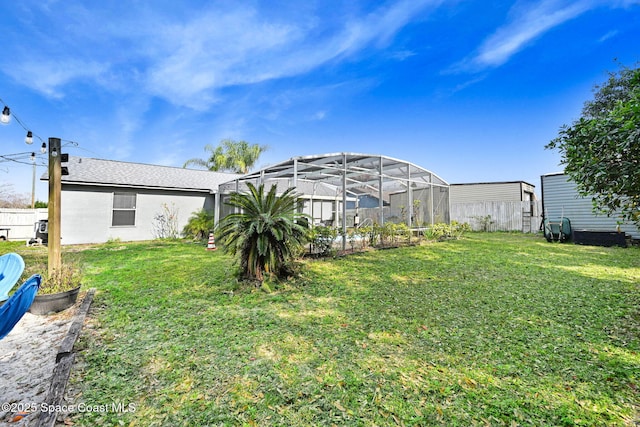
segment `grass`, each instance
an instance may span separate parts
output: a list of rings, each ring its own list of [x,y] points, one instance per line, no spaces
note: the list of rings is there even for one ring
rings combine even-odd
[[[213,425],[302,426],[341,425],[367,426],[576,425],[630,426],[640,422],[640,250],[551,244],[539,237],[517,234],[471,233],[462,240],[357,254],[335,259],[305,261],[301,278],[271,285],[272,292],[255,290],[235,282],[232,261],[220,251],[208,252],[200,245],[181,242],[110,243],[63,255],[83,262],[86,278],[84,286],[98,288],[89,323],[77,344],[79,363],[69,384],[78,394],[76,403],[88,405],[133,404],[136,412],[100,411],[72,414],[73,425],[195,426]],[[25,261],[37,254],[24,249]]]

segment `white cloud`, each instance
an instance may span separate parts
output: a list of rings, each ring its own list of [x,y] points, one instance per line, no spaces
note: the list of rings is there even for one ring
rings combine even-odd
[[[528,46],[537,38],[548,31],[600,5],[598,0],[544,0],[540,2],[528,3],[518,2],[509,12],[509,18],[506,24],[499,28],[483,42],[472,56],[451,67],[452,71],[477,71],[502,65],[508,61],[513,56]]]
[[[617,30],[613,30],[611,31],[610,31],[598,39],[598,42],[601,43],[605,41],[618,35],[619,31]]]
[[[174,103],[195,108],[205,108],[216,100],[216,91],[225,87],[258,83],[267,80],[298,75],[323,65],[330,61],[346,59],[368,47],[380,48],[386,46],[394,35],[427,6],[437,6],[442,0],[400,1],[389,7],[381,8],[366,16],[347,18],[345,24],[336,32],[329,36],[322,35],[323,25],[314,17],[300,22],[265,21],[253,10],[245,8],[225,11],[212,10],[200,17],[183,25],[161,28],[158,34],[165,47],[161,58],[149,68],[148,89],[155,95],[163,97]]]
[[[363,15],[357,5],[342,5],[344,13],[327,12],[322,6],[296,5],[275,12],[269,2],[237,5],[233,2],[218,3],[205,9],[183,8],[177,11],[143,4],[133,4],[125,10],[105,4],[89,7],[78,1],[57,3],[54,9],[41,2],[24,5],[25,24],[29,37],[12,34],[12,64],[0,59],[0,68],[22,84],[55,99],[64,97],[66,86],[77,81],[90,80],[110,92],[129,93],[133,87],[141,95],[163,98],[175,105],[204,110],[221,99],[223,90],[236,86],[249,85],[275,79],[301,75],[329,63],[350,60],[368,49],[385,49],[400,30],[422,13],[441,4],[444,0],[393,0]],[[404,59],[413,53],[398,50],[392,59]],[[47,32],[43,31],[41,22],[49,22]],[[51,32],[57,34],[54,41],[50,36]]]
[[[326,111],[318,111],[313,115],[312,120],[320,121],[324,119],[326,116]]]
[[[86,79],[97,79],[105,70],[104,66],[95,62],[87,62],[70,58],[60,60],[46,60],[19,62],[4,71],[16,81],[52,98],[61,98],[64,96],[60,88],[71,81]]]

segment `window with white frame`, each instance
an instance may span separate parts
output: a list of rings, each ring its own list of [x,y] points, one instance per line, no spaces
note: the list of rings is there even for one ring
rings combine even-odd
[[[112,226],[135,226],[136,201],[136,193],[113,192],[113,203]]]

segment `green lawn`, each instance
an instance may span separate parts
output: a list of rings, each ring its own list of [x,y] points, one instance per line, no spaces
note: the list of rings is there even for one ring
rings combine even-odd
[[[542,237],[497,233],[473,233],[460,240],[358,254],[336,259],[305,261],[302,277],[272,287],[271,294],[236,283],[232,261],[220,251],[206,251],[202,245],[178,242],[112,243],[63,254],[83,261],[86,272],[85,288],[98,288],[87,326],[77,343],[79,366],[72,374],[71,387],[81,392],[76,401],[89,405],[119,403],[136,405],[134,413],[100,412],[74,414],[74,425],[198,426],[211,425],[303,426],[340,425],[384,426],[475,425],[629,425],[640,421],[640,248],[607,248],[547,243]],[[24,250],[27,263],[35,253]]]

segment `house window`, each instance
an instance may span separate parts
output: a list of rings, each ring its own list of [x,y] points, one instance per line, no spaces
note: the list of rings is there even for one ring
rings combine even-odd
[[[113,203],[112,226],[135,226],[136,193],[114,193],[113,198]]]

